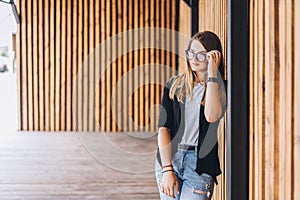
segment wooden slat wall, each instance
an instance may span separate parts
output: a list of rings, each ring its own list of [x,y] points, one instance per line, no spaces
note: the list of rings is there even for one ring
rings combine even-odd
[[[300,130],[299,124],[300,120],[299,115],[300,111],[299,104],[299,87],[300,83],[297,77],[300,75],[299,66],[300,41],[299,34],[295,34],[299,31],[300,15],[295,10],[300,6],[299,1],[289,0],[261,0],[251,0],[250,5],[250,110],[250,181],[249,186],[250,194],[249,199],[299,199],[300,178],[298,170],[300,166],[299,158],[300,154],[299,136]]]
[[[20,94],[19,105],[19,129],[37,131],[70,131],[74,130],[93,131],[141,131],[145,126],[147,131],[156,131],[155,123],[149,121],[158,113],[158,106],[153,111],[148,109],[161,102],[162,86],[157,84],[148,84],[140,87],[138,83],[147,80],[165,82],[172,76],[168,71],[163,74],[154,68],[146,67],[134,75],[133,79],[128,81],[118,93],[114,103],[111,97],[114,88],[123,75],[141,65],[152,63],[167,65],[176,70],[176,55],[157,49],[140,49],[123,55],[109,65],[104,75],[95,86],[95,74],[99,74],[99,64],[103,58],[106,64],[111,62],[112,57],[133,45],[132,41],[138,42],[142,46],[146,39],[142,31],[137,35],[127,40],[115,42],[107,45],[103,52],[99,52],[97,56],[88,56],[99,44],[111,36],[134,28],[151,27],[169,28],[175,31],[175,3],[171,0],[149,0],[145,1],[137,0],[90,1],[86,0],[61,1],[47,0],[31,0],[27,1],[19,1],[20,15],[22,20],[18,30],[18,44],[21,48],[17,55],[19,64],[18,82]],[[147,33],[151,41],[160,40],[164,46],[167,40],[162,40],[163,32]],[[133,94],[128,98],[128,89],[132,86],[137,87]],[[89,66],[84,68],[83,73],[77,76],[82,66]],[[129,123],[129,117],[133,119],[133,123]]]
[[[227,0],[199,0],[199,31],[203,31],[208,30],[213,32],[217,34],[221,41],[223,49],[224,61],[226,68],[227,48]],[[226,126],[225,128],[226,121],[225,117],[221,123],[219,128],[220,136],[218,139],[219,143],[219,155],[222,171],[223,172],[218,178],[219,183],[214,192],[213,199],[222,200],[226,199],[227,190],[226,168],[227,163],[226,154]],[[190,21],[190,8],[182,1],[180,1],[180,14],[179,31],[190,37],[190,23],[186,23]],[[186,60],[180,57],[179,64],[180,62],[179,71],[184,72]],[[186,44],[178,43],[181,45],[188,45]],[[180,47],[180,49],[184,49],[184,47]]]

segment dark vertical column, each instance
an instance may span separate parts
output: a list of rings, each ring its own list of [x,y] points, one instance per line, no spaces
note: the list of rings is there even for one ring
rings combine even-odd
[[[229,0],[228,3],[228,78],[228,199],[232,200],[239,199],[249,199],[249,0]]]
[[[191,14],[191,36],[192,36],[198,32],[199,26],[199,0],[190,0]]]

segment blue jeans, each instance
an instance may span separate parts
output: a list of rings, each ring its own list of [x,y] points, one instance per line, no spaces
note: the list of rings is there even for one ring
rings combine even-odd
[[[174,186],[175,195],[175,200],[207,200],[211,199],[213,194],[214,186],[214,181],[212,177],[208,174],[204,173],[200,175],[195,171],[197,163],[197,148],[194,150],[186,150],[179,147],[177,153],[176,153],[172,162],[173,166],[174,172],[177,178],[179,187],[179,194],[176,193],[176,190]],[[161,200],[174,200],[173,198],[161,192],[162,170],[160,164],[156,161],[155,173]]]

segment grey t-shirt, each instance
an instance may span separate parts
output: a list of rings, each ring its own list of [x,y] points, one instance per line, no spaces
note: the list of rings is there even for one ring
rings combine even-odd
[[[180,143],[195,146],[198,144],[199,126],[199,122],[200,106],[201,102],[204,92],[204,84],[199,83],[195,83],[193,90],[193,93],[192,98],[187,96],[186,98],[185,107],[185,128],[184,133],[182,139]]]

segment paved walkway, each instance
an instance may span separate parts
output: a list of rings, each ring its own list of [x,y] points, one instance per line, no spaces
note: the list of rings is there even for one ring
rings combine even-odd
[[[107,140],[103,140],[103,133],[86,133],[90,136],[84,139],[75,133],[49,133],[27,132],[10,132],[12,133],[0,134],[0,200],[23,199],[41,200],[46,199],[78,199],[82,200],[86,199],[105,200],[125,200],[138,199],[149,200],[158,199],[158,193],[153,170],[149,172],[142,172],[143,167],[145,171],[154,168],[154,158],[150,152],[156,148],[156,139],[154,137],[138,142],[139,138],[134,138],[124,134],[110,133],[105,136],[111,142],[120,149],[132,155],[132,156],[146,154],[145,159],[135,163],[131,162],[126,165],[126,160],[120,161],[120,153],[113,154],[109,149],[106,154],[114,163],[104,163],[109,161],[97,154],[96,150],[106,146]],[[119,163],[121,165],[111,168],[115,163]],[[87,139],[92,139],[95,143],[89,143]],[[140,171],[140,173],[132,173],[135,171]]]
[[[74,199],[83,200],[87,199],[100,200],[133,200],[137,199],[148,200],[159,199],[154,174],[154,164],[156,145],[156,137],[148,134],[147,138],[142,139],[137,137],[137,133],[133,133],[133,136],[117,133],[101,134],[103,133],[87,133],[83,134],[73,133],[61,133],[17,132],[17,105],[16,76],[9,73],[0,73],[0,181],[0,200],[48,200],[53,199],[57,200]],[[144,132],[141,136],[145,136]]]

